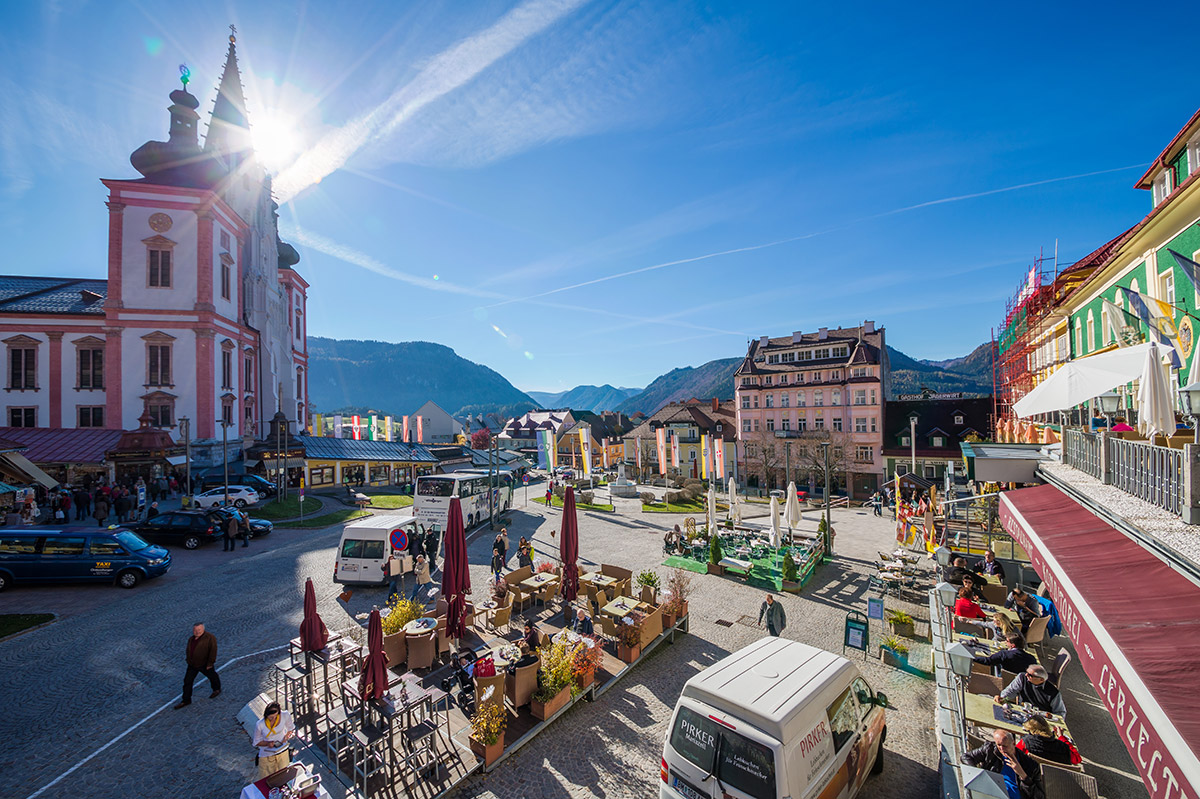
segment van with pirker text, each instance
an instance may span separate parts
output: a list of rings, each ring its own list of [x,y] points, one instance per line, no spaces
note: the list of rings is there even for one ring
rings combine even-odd
[[[405,552],[414,533],[423,529],[414,516],[372,516],[345,526],[338,546],[333,581],[340,584],[384,585],[388,580],[385,568],[388,556],[394,550],[398,555]],[[411,564],[405,563],[405,572],[411,568]]]
[[[854,799],[869,774],[881,772],[886,734],[885,695],[872,691],[853,662],[835,654],[783,638],[767,637],[729,656],[688,680],[678,701],[666,735],[661,764],[660,799],[722,799],[726,797],[758,799]]]

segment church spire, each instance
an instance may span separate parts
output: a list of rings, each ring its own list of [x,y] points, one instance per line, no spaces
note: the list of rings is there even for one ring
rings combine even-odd
[[[225,154],[232,160],[239,159],[250,147],[249,129],[244,93],[237,61],[236,44],[236,28],[230,24],[229,47],[218,90],[218,94],[212,111],[204,147],[206,151]]]

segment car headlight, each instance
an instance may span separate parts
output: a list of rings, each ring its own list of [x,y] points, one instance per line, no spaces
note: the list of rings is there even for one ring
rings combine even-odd
[[[158,559],[153,559],[147,562],[147,566],[156,566],[161,565],[167,560],[164,558],[156,558]]]

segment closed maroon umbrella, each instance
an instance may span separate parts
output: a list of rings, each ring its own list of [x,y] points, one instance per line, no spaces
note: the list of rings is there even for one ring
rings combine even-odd
[[[565,490],[561,528],[560,553],[563,566],[562,595],[565,602],[572,602],[577,598],[579,581],[578,561],[578,526],[576,514],[576,505],[573,487],[569,486]]]
[[[388,659],[383,646],[383,635],[380,615],[377,607],[371,611],[368,623],[368,651],[363,663],[362,672],[358,687],[363,699],[379,699],[387,690],[389,682]]]
[[[445,551],[442,578],[442,595],[448,602],[447,634],[450,638],[459,639],[466,635],[466,598],[471,592],[469,568],[463,520],[459,497],[451,497],[446,534],[444,539]]]
[[[311,578],[306,579],[303,609],[303,618],[300,628],[299,635],[301,651],[314,652],[325,649],[328,641],[328,631],[317,611],[315,591]]]

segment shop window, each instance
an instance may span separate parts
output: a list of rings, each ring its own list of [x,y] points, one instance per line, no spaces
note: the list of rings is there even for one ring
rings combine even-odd
[[[315,486],[334,484],[335,470],[333,466],[328,467],[320,467],[310,469],[310,485]]]
[[[390,465],[372,465],[370,471],[370,482],[388,482],[390,475]]]

